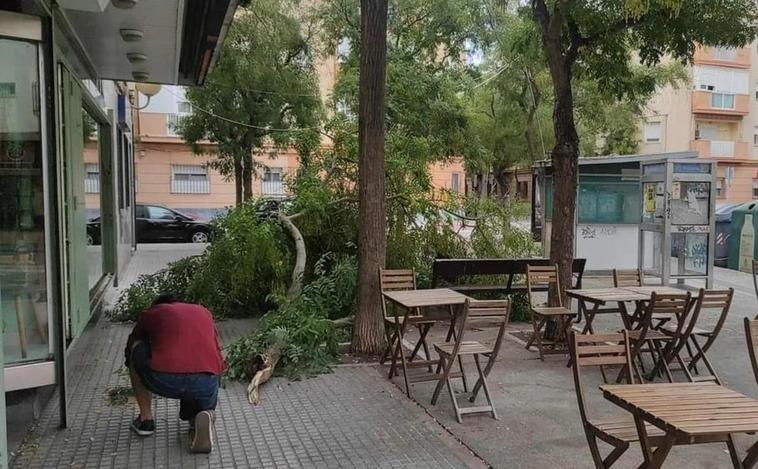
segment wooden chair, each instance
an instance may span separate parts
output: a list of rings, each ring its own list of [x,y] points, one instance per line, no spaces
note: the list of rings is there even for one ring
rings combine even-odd
[[[638,269],[628,270],[613,269],[613,283],[615,288],[632,287],[641,287],[644,283],[643,273]]]
[[[747,318],[744,318],[744,324],[748,351],[756,383],[758,384],[758,357],[755,352],[758,348],[758,319],[751,320]]]
[[[698,317],[688,316],[692,308],[692,297],[690,291],[683,294],[658,294],[653,291],[649,306],[648,319],[651,323],[646,339],[650,346],[648,350],[652,354],[655,365],[652,372],[649,376],[650,380],[663,371],[669,382],[674,382],[669,363],[675,359],[681,362],[680,352],[689,339],[690,332]],[[664,332],[659,326],[663,323],[651,324],[658,318],[667,318],[667,322],[673,320],[676,324],[671,332]]]
[[[544,361],[544,353],[564,353],[557,349],[558,345],[565,344],[567,332],[571,325],[571,320],[576,314],[562,305],[559,294],[558,306],[548,306],[535,304],[534,292],[537,287],[553,287],[560,292],[560,284],[558,266],[537,266],[527,265],[526,286],[533,328],[533,332],[526,345],[528,351],[536,341],[540,359]],[[556,335],[553,340],[545,341],[544,336],[546,326],[550,320],[557,324]],[[544,351],[545,345],[551,346],[551,351]]]
[[[685,347],[689,356],[689,362],[685,368],[682,356],[678,357],[680,365],[690,381],[712,381],[720,383],[714,368],[708,359],[706,353],[715,341],[726,320],[733,298],[734,290],[730,288],[726,290],[709,290],[701,289],[697,298],[692,312],[689,316],[688,329],[685,333],[688,340],[678,348]],[[703,312],[710,309],[719,309],[717,321],[713,327],[707,329],[699,327]],[[668,324],[662,327],[661,331],[667,334],[675,334],[676,326]],[[710,375],[701,375],[697,369],[697,364],[702,361]],[[695,377],[691,376],[693,371],[700,376]]]
[[[622,366],[621,375],[625,376],[627,384],[635,383],[632,364],[632,356],[628,331],[622,333],[608,334],[592,334],[584,335],[571,333],[570,338],[570,348],[572,359],[572,366],[576,395],[583,427],[594,463],[596,468],[610,468],[629,447],[631,443],[639,441],[637,428],[634,419],[630,417],[605,420],[597,420],[590,418],[583,388],[581,369],[590,366],[598,366],[605,377],[604,366]],[[663,431],[649,424],[645,424],[650,445],[656,447],[662,444],[664,439]],[[614,447],[604,459],[600,454],[598,439]]]
[[[390,378],[397,375],[398,359],[402,364],[405,372],[405,357],[402,344],[402,337],[409,326],[417,326],[419,333],[419,338],[407,360],[412,362],[422,347],[428,361],[432,359],[426,338],[429,331],[436,321],[423,316],[418,310],[398,314],[397,307],[393,307],[393,314],[388,314],[386,300],[382,295],[382,307],[384,318],[385,333],[387,344],[380,363],[384,364],[388,358],[392,358],[389,374]],[[415,270],[397,270],[379,269],[380,288],[382,292],[391,291],[416,290],[416,279]],[[432,365],[428,365],[428,370],[432,373]]]
[[[466,300],[463,310],[456,320],[455,343],[434,343],[435,351],[439,354],[440,360],[437,372],[442,372],[434,392],[431,403],[435,405],[443,386],[446,385],[451,399],[458,422],[462,424],[462,415],[476,413],[490,413],[494,419],[498,419],[486,379],[493,367],[502,344],[510,313],[511,300],[490,300],[484,301]],[[468,401],[475,402],[479,389],[483,390],[487,402],[485,406],[460,407],[452,387],[451,378],[456,376],[451,372],[455,362],[464,356],[472,356],[478,372],[478,378]],[[481,323],[485,322],[498,327],[498,333],[493,346],[486,345],[476,341],[464,341],[465,328],[472,322]],[[487,357],[487,365],[482,369],[480,356]]]

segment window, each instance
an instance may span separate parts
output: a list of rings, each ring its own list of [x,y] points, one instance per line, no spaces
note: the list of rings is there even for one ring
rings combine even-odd
[[[753,179],[752,184],[752,197],[755,198],[753,199],[758,198],[758,179]]]
[[[711,107],[719,109],[734,109],[734,95],[730,94],[718,93],[713,93],[711,99]]]
[[[745,70],[708,66],[697,65],[693,67],[693,79],[694,89],[704,91],[710,91],[728,94],[736,94],[749,95],[749,72]]]
[[[351,120],[355,120],[356,116],[352,111],[346,100],[342,99],[336,102],[336,109],[337,113],[342,114],[346,119]]]
[[[0,82],[0,98],[12,98],[16,96],[16,82]]]
[[[281,182],[282,178],[282,168],[269,168],[264,172],[263,179],[264,182]]]
[[[648,143],[657,143],[661,142],[662,122],[645,122],[644,134],[645,142]]]
[[[730,61],[736,61],[737,57],[737,49],[729,47],[713,47],[713,58],[717,60]]]
[[[262,191],[263,195],[268,196],[281,196],[285,195],[285,186],[283,182],[283,172],[282,168],[267,168],[263,174]]]
[[[195,194],[205,194],[209,193],[209,183],[207,167],[200,165],[172,165],[172,193]]]
[[[758,126],[755,126],[754,129],[754,145],[757,146],[758,146]]]
[[[716,197],[719,198],[723,198],[724,196],[724,189],[723,191],[724,183],[724,178],[718,178],[716,181]]]
[[[452,173],[451,187],[451,191],[454,193],[460,193],[460,174],[458,173]]]
[[[99,165],[96,163],[85,163],[85,193],[100,193],[100,178]]]
[[[171,220],[176,220],[177,214],[168,209],[163,207],[151,206],[147,206],[148,219]]]
[[[177,109],[179,114],[191,114],[192,112],[192,108],[190,103],[186,101],[179,101],[177,104]]]

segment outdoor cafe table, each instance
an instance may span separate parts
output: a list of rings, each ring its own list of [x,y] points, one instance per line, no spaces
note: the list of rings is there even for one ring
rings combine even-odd
[[[448,288],[438,288],[436,289],[426,289],[391,291],[383,291],[383,296],[388,300],[401,307],[404,311],[405,318],[412,311],[417,310],[423,314],[426,309],[436,307],[446,307],[450,315],[450,320],[454,322],[456,313],[469,297]],[[411,398],[409,382],[418,382],[438,380],[439,376],[433,373],[425,373],[409,377],[408,368],[428,367],[438,364],[439,360],[433,360],[429,357],[425,360],[419,360],[408,363],[402,350],[406,323],[404,319],[398,326],[398,337],[400,349],[400,360],[403,371],[407,395]]]
[[[733,466],[739,468],[752,468],[758,459],[758,443],[751,446],[743,460],[738,456],[731,434],[758,432],[758,401],[714,383],[664,383],[660,384],[624,385],[600,385],[605,398],[631,413],[634,418],[645,462],[638,467],[660,468],[673,445],[686,445],[726,441]],[[663,442],[652,452],[644,422],[646,422],[664,431]]]
[[[592,322],[597,314],[619,313],[626,329],[631,330],[633,317],[628,314],[625,302],[635,302],[638,306],[643,302],[650,300],[653,292],[660,294],[682,294],[683,290],[665,286],[643,286],[641,287],[624,287],[581,289],[571,289],[566,291],[567,295],[578,300],[579,316],[585,315],[585,323],[582,333],[593,333]],[[610,303],[616,303],[618,308],[600,308]],[[592,305],[591,309],[587,307],[588,303]]]

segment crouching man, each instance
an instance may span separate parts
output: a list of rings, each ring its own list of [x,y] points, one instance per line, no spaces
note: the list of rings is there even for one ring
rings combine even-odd
[[[139,408],[139,414],[131,424],[132,431],[141,436],[151,436],[155,430],[155,422],[152,409],[152,394],[180,400],[180,419],[190,422],[190,448],[192,452],[209,453],[213,445],[213,430],[220,377],[224,366],[219,340],[212,316],[207,309],[199,305],[180,302],[174,295],[164,294],[156,298],[151,307],[142,313],[128,339],[125,354],[132,385]]]

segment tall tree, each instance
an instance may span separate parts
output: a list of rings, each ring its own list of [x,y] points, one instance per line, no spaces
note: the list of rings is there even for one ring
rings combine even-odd
[[[198,154],[210,154],[214,156],[210,164],[228,178],[234,178],[237,204],[253,196],[252,182],[256,172],[255,154],[270,145],[279,148],[295,146],[302,152],[318,144],[317,126],[320,120],[320,101],[313,63],[312,50],[303,32],[308,30],[295,17],[288,14],[293,5],[287,0],[257,0],[251,9],[243,8],[238,10],[222,51],[204,86],[188,89],[186,95],[193,108],[192,114],[182,120],[178,127],[179,132]]]
[[[641,82],[634,79],[632,58],[635,53],[642,65],[658,64],[665,55],[684,62],[690,62],[697,44],[719,46],[741,47],[755,39],[758,14],[758,4],[753,0],[725,0],[717,2],[710,0],[530,0],[527,7],[537,25],[554,92],[553,121],[555,144],[551,152],[553,171],[560,176],[555,179],[550,255],[551,261],[560,265],[562,285],[570,285],[570,267],[573,256],[574,232],[573,227],[576,204],[577,171],[580,143],[575,115],[574,79],[580,77],[595,80],[600,87],[620,97],[656,86],[653,81]]]
[[[358,164],[359,208],[359,225],[358,306],[353,330],[352,347],[355,352],[376,354],[380,353],[384,344],[383,317],[379,301],[381,296],[378,274],[379,269],[384,267],[386,251],[385,174],[385,138],[384,134],[386,55],[388,0],[361,0],[360,52],[358,132],[359,159]]]

